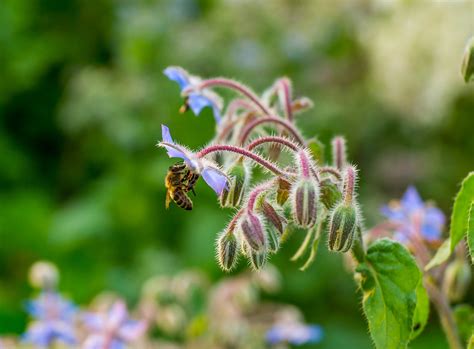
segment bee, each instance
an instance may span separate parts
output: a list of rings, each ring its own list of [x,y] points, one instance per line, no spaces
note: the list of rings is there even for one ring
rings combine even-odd
[[[165,185],[167,189],[165,205],[167,209],[172,199],[175,203],[180,207],[186,210],[192,210],[193,206],[193,203],[187,194],[190,190],[195,195],[194,187],[200,175],[194,172],[184,163],[179,163],[169,167],[169,169],[165,179]]]

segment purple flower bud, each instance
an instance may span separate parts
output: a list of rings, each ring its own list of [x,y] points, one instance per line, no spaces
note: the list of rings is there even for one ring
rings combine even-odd
[[[303,178],[294,184],[291,193],[291,200],[293,212],[293,219],[297,225],[303,228],[310,228],[316,223],[317,213],[317,208],[319,200],[319,185],[313,178],[309,177],[307,178]]]
[[[340,170],[344,168],[347,163],[346,154],[346,143],[345,138],[341,136],[336,136],[332,141],[333,166]]]
[[[254,213],[249,210],[241,217],[239,224],[240,226],[240,231],[244,240],[252,250],[260,252],[266,250],[267,244],[266,237],[264,232],[263,221],[260,215]]]
[[[222,207],[236,207],[240,205],[242,201],[244,195],[245,189],[250,180],[251,173],[248,167],[244,163],[243,159],[239,158],[226,172],[230,180],[227,188],[224,188],[220,197],[220,203]]]
[[[329,233],[328,244],[329,250],[337,252],[346,252],[351,248],[357,225],[357,211],[355,206],[351,204],[350,206],[341,201],[334,209],[331,214],[329,225]]]
[[[238,243],[232,229],[227,229],[222,232],[217,241],[217,255],[219,263],[221,267],[224,271],[229,271],[236,265],[238,254]]]
[[[461,300],[466,293],[469,287],[471,279],[471,269],[469,263],[464,259],[459,259],[450,263],[446,269],[443,281],[442,287],[444,292],[452,302],[456,302]]]

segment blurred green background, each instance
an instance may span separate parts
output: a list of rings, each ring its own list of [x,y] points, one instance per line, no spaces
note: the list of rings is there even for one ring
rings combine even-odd
[[[464,85],[459,71],[464,45],[474,30],[474,1],[308,0],[304,1],[198,0],[2,0],[0,9],[0,334],[20,333],[26,324],[22,301],[30,296],[26,271],[36,259],[50,259],[62,269],[61,287],[77,302],[86,303],[103,288],[117,291],[132,302],[137,299],[143,280],[156,273],[172,274],[187,267],[201,268],[215,281],[223,276],[214,259],[214,240],[232,212],[219,209],[212,190],[199,182],[194,210],[186,213],[175,206],[165,211],[163,179],[172,160],[154,146],[160,137],[160,123],[168,124],[175,138],[191,147],[202,147],[213,135],[214,121],[208,109],[198,119],[189,113],[179,115],[181,101],[177,85],[165,79],[161,70],[170,65],[181,65],[196,75],[234,77],[261,92],[279,76],[287,75],[293,80],[296,94],[313,98],[315,107],[297,120],[306,136],[318,135],[326,144],[336,133],[347,136],[350,160],[360,167],[360,198],[368,227],[382,219],[377,208],[392,197],[399,197],[410,183],[416,185],[423,197],[433,199],[447,214],[461,178],[474,169],[474,85]],[[304,274],[289,259],[299,244],[297,236],[270,260],[283,272],[283,290],[275,297],[302,308],[308,321],[323,325],[327,337],[317,348],[369,348],[371,343],[352,276],[344,271],[340,255],[329,255],[323,247],[315,264]],[[413,348],[445,348],[435,315],[424,334],[413,343]]]

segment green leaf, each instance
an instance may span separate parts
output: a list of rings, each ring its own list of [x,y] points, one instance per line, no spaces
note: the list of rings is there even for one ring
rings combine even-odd
[[[471,37],[466,46],[465,50],[461,67],[461,73],[466,83],[470,81],[474,76],[474,37]]]
[[[368,248],[365,262],[359,264],[356,270],[360,275],[360,285],[363,292],[363,306],[368,322],[371,335],[377,348],[390,349],[406,348],[412,336],[413,325],[417,304],[417,293],[423,293],[419,288],[421,281],[421,274],[414,259],[406,249],[400,243],[387,239],[382,239],[377,241]],[[416,316],[418,320],[424,319],[424,307],[422,303]]]
[[[464,237],[467,232],[468,223],[469,219],[469,212],[471,205],[474,201],[474,172],[471,172],[464,180],[462,184],[461,188],[456,197],[455,202],[453,207],[453,211],[451,219],[450,235],[451,241],[451,252],[452,252],[461,239]]]
[[[411,334],[410,340],[412,340],[418,336],[424,329],[427,323],[429,315],[429,298],[426,290],[423,283],[421,278],[417,287],[416,292],[417,303],[416,304],[415,313],[413,319],[412,333]]]
[[[471,208],[474,203],[474,172],[471,172],[463,181],[461,188],[457,195],[453,206],[453,210],[451,218],[450,238],[443,243],[435,255],[425,268],[425,270],[428,270],[443,263],[448,259],[458,243],[467,233],[467,238],[471,256],[474,265],[474,218],[470,218],[473,214]]]
[[[472,264],[474,264],[474,200],[471,204],[469,216],[468,227],[467,240]]]

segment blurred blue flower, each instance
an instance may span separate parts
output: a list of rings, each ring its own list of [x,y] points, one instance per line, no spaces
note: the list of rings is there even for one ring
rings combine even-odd
[[[130,320],[126,305],[123,301],[116,301],[106,313],[88,313],[83,315],[83,320],[86,328],[90,333],[83,346],[83,349],[123,349],[127,347],[127,344],[136,340],[145,333],[147,326],[146,321],[140,321]]]
[[[174,142],[170,134],[169,128],[162,124],[162,141],[158,145],[165,148],[169,157],[171,158],[175,157],[183,159],[190,168],[200,174],[208,185],[215,191],[219,196],[227,185],[228,181],[227,176],[211,162],[205,159],[197,158],[195,154],[186,148]]]
[[[208,91],[204,90],[199,92],[193,91],[186,95],[186,104],[193,112],[197,117],[205,107],[212,107],[214,117],[217,124],[219,124],[221,119],[221,108],[219,105],[219,101],[218,97]],[[180,67],[172,67],[165,68],[164,73],[170,80],[177,82],[181,90],[182,91],[196,84],[201,80],[199,78],[189,75],[189,73]]]
[[[301,345],[309,343],[317,343],[321,341],[323,337],[323,331],[321,327],[317,325],[307,325],[299,323],[281,323],[275,325],[267,331],[266,338],[267,343],[274,345],[280,343],[289,343],[295,345]]]
[[[445,216],[441,210],[431,205],[424,203],[414,186],[410,186],[405,193],[400,201],[394,201],[382,207],[381,212],[388,220],[397,225],[397,229],[395,238],[402,242],[407,242],[413,234],[419,233],[425,240],[432,241],[440,240],[443,227],[445,223]]]
[[[28,312],[34,319],[23,336],[24,341],[35,345],[39,347],[49,347],[53,342],[58,341],[71,345],[76,344],[76,338],[74,326],[74,320],[76,312],[76,307],[70,302],[65,300],[58,294],[51,291],[44,292],[35,300],[28,302],[26,307]]]

